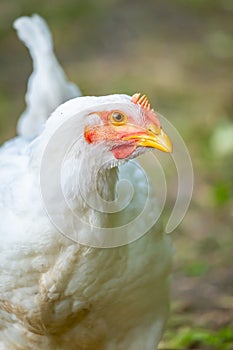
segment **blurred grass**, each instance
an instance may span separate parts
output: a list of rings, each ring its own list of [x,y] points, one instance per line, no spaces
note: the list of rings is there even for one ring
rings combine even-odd
[[[31,61],[24,47],[18,40],[11,26],[16,17],[37,12],[47,19],[54,35],[56,52],[69,77],[80,86],[84,94],[97,95],[109,94],[117,92],[131,94],[138,90],[147,94],[154,107],[169,119],[182,135],[189,149],[193,161],[195,176],[195,185],[191,207],[183,222],[172,236],[176,251],[172,283],[172,314],[161,348],[200,349],[231,349],[232,335],[230,329],[233,325],[232,294],[233,277],[232,264],[232,231],[233,135],[232,117],[233,113],[232,93],[233,53],[232,20],[233,4],[231,0],[149,0],[145,1],[119,0],[67,0],[38,1],[20,0],[13,2],[2,0],[0,6],[0,142],[6,140],[14,135],[16,122],[24,107],[23,97],[25,93],[27,79],[31,71]],[[172,206],[175,194],[175,187],[171,179],[168,207]]]
[[[197,329],[193,330],[192,328],[184,327],[179,330],[178,334],[171,332],[170,336],[171,340],[166,344],[166,348],[168,347],[171,349],[185,349],[189,348],[193,349],[228,350],[232,350],[233,334],[233,330],[229,328],[224,328],[216,332],[206,330],[202,329]]]

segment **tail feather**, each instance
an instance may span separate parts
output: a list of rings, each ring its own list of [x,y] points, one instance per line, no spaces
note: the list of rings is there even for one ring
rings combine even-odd
[[[37,59],[39,55],[46,53],[50,53],[53,49],[53,45],[52,38],[50,31],[45,21],[38,15],[34,14],[32,17],[28,17],[24,16],[19,18],[14,21],[13,26],[17,31],[18,36],[23,43],[27,46],[33,59]]]
[[[25,98],[26,104],[26,108],[19,120],[17,128],[19,135],[27,139],[31,139],[39,135],[43,129],[45,123],[53,110],[66,101],[70,99],[81,95],[79,88],[73,83],[69,82],[53,51],[53,45],[52,36],[46,23],[38,14],[31,17],[23,17],[19,18],[15,21],[13,26],[17,31],[18,36],[25,44],[28,48],[33,61],[33,71],[28,81],[27,92]]]

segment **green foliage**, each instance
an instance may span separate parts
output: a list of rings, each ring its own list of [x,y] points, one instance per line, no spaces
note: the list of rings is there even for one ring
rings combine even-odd
[[[218,205],[222,205],[226,203],[230,200],[230,189],[227,183],[218,183],[213,189],[214,199],[216,204]]]
[[[185,272],[187,276],[201,276],[205,274],[208,270],[208,266],[205,262],[198,260],[197,261],[195,260],[184,267]]]
[[[233,348],[231,347],[233,340],[233,330],[229,328],[224,328],[216,332],[211,331],[206,329],[190,328],[182,328],[175,332],[170,333],[169,338],[171,339],[166,342],[166,348],[169,349],[195,349],[195,348],[199,349],[224,350],[229,350]]]

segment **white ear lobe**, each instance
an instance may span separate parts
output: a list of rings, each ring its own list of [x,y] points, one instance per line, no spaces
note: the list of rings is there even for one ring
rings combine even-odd
[[[94,113],[89,115],[88,115],[87,119],[87,123],[85,124],[90,125],[103,125],[103,122],[98,113]]]

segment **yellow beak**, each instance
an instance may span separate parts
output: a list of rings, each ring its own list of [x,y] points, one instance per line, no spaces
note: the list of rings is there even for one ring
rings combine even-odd
[[[151,147],[154,148],[158,149],[164,152],[171,153],[172,151],[172,143],[170,139],[162,129],[159,130],[159,132],[155,131],[151,128],[147,130],[146,129],[145,133],[140,133],[138,136],[137,134],[128,136],[123,138],[123,140],[128,140],[133,139],[137,141],[137,146]]]

